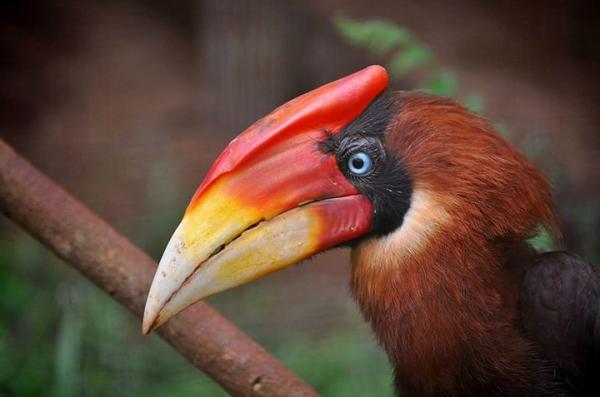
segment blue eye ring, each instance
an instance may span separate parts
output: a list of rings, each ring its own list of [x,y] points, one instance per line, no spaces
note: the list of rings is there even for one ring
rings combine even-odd
[[[367,174],[371,171],[373,167],[373,163],[371,157],[367,153],[363,152],[355,152],[348,158],[347,165],[348,168],[351,173],[359,176],[363,176]]]

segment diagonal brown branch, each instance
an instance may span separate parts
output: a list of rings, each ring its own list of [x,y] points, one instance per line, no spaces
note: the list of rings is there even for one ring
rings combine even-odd
[[[13,220],[139,317],[142,315],[146,297],[156,265],[154,261],[57,185],[43,175],[5,143],[0,140],[0,208],[5,215]],[[197,367],[205,372],[233,395],[246,396],[316,396],[315,392],[251,339],[207,304],[198,303],[172,320],[157,332]]]

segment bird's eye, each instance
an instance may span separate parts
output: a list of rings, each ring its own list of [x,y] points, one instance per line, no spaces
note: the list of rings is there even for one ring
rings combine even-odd
[[[373,165],[371,157],[367,153],[363,152],[356,152],[349,157],[347,163],[349,171],[356,175],[362,176],[365,175],[371,171]]]

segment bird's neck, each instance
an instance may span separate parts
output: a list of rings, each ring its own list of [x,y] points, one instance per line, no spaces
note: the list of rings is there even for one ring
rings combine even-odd
[[[443,231],[438,231],[435,241],[428,244],[426,249],[405,251],[395,250],[393,244],[401,243],[390,238],[366,240],[353,250],[353,262],[352,289],[364,315],[369,321],[395,369],[397,387],[403,389],[403,395],[435,396],[492,395],[535,395],[543,388],[536,379],[539,375],[541,364],[519,329],[518,288],[523,269],[532,252],[524,242],[496,243],[470,241],[443,235]]]

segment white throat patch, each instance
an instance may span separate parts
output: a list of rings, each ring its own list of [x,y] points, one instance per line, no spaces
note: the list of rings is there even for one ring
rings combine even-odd
[[[360,244],[355,250],[353,257],[355,263],[370,264],[378,267],[396,264],[401,260],[418,253],[427,246],[430,239],[441,226],[449,222],[451,216],[442,205],[441,200],[437,199],[435,194],[427,190],[419,189],[413,192],[409,209],[406,214],[400,228],[383,237],[370,239]]]

